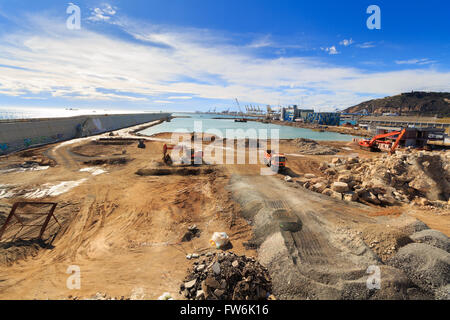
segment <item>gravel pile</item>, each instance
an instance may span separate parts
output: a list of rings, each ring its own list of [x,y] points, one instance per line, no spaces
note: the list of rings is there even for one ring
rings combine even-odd
[[[231,252],[223,253],[209,253],[200,257],[188,271],[188,275],[180,286],[180,293],[186,298],[192,300],[264,300],[269,298],[272,291],[271,279],[266,268],[260,265],[255,259],[244,256],[239,256]]]
[[[435,296],[440,295],[436,298],[442,298],[442,290],[448,286],[450,282],[450,254],[444,250],[422,243],[412,243],[400,248],[397,254],[386,262],[387,264],[402,270],[415,285],[425,291],[435,294]],[[450,293],[448,293],[447,299],[450,299]]]
[[[417,232],[410,236],[410,237],[414,242],[427,244],[444,250],[450,253],[450,240],[446,235],[441,232],[437,230],[436,230],[429,229],[418,232]]]

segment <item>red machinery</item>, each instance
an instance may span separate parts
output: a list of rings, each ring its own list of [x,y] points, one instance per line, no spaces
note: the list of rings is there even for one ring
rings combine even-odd
[[[398,135],[397,139],[395,141],[392,145],[389,152],[390,154],[394,153],[394,152],[403,136],[405,135],[406,129],[404,129],[400,131],[395,131],[383,134],[377,135],[370,140],[363,140],[359,141],[359,144],[361,148],[369,149],[372,151],[379,151],[379,149],[378,145],[381,144],[391,144],[392,142],[390,141],[380,140],[389,137]]]

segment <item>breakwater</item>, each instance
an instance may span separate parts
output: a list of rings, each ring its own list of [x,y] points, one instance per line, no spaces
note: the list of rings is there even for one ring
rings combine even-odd
[[[0,155],[22,150],[32,147],[68,140],[75,138],[84,137],[133,126],[170,117],[171,113],[142,113],[138,114],[127,114],[91,115],[60,118],[24,119],[6,120],[0,120]]]

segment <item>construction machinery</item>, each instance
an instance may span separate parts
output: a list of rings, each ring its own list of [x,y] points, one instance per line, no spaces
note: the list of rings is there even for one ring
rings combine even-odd
[[[235,100],[237,106],[239,110],[239,115],[243,115],[243,113],[238,100],[236,97]]]
[[[359,141],[359,144],[360,148],[364,149],[368,149],[371,151],[380,151],[379,145],[386,144],[391,146],[391,147],[388,153],[393,154],[398,146],[400,141],[403,137],[406,132],[406,129],[402,129],[401,131],[393,131],[388,133],[376,135],[370,140],[363,140]],[[393,137],[394,136],[398,136],[394,143],[391,142],[393,141],[385,140],[381,140],[389,137]]]
[[[286,162],[287,160],[285,154],[281,153],[275,153],[271,151],[273,150],[267,150],[265,151],[264,152],[264,163],[274,171],[277,172],[282,172],[285,170],[286,166]]]
[[[189,148],[186,146],[182,145],[164,144],[163,149],[163,162],[167,165],[172,165],[173,161],[169,153],[169,151],[174,150],[181,150],[183,151],[183,155],[181,161],[182,163],[187,164],[194,165],[199,164],[203,164],[203,151],[195,151],[194,148]]]

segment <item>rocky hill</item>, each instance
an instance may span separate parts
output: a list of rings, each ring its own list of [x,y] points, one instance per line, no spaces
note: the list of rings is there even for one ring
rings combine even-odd
[[[370,113],[375,114],[392,113],[396,113],[400,115],[410,115],[433,116],[437,115],[444,117],[450,117],[450,93],[446,92],[412,92],[408,93],[403,93],[399,95],[392,96],[379,99],[370,100],[348,108],[343,112],[360,113],[366,110]]]

